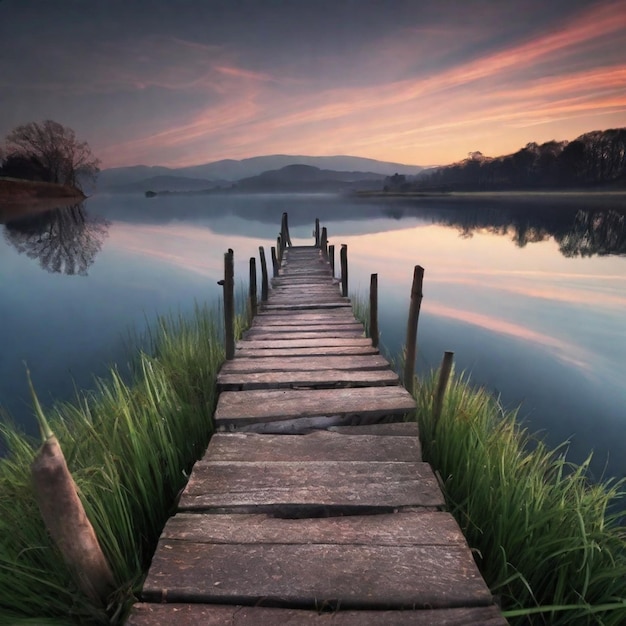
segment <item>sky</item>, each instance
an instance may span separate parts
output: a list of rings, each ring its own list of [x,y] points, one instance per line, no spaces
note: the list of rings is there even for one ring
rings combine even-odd
[[[104,168],[140,164],[176,167],[271,154],[350,155],[418,165],[446,164],[460,160],[475,150],[491,157],[511,153],[532,141],[570,140],[587,131],[626,126],[626,0],[170,0],[0,0],[0,139],[18,124],[52,119],[74,129],[78,138],[87,141]]]

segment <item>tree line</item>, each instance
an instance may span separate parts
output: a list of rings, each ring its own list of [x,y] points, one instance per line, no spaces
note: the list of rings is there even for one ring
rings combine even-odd
[[[398,174],[385,180],[385,191],[485,191],[590,188],[595,187],[626,187],[626,128],[587,132],[572,141],[551,141],[541,144],[532,142],[513,154],[495,158],[486,157],[479,152],[471,152],[466,159],[458,163],[425,171],[412,180]]]
[[[52,120],[46,120],[42,122],[32,122],[15,127],[5,138],[4,146],[0,147],[0,176],[36,181],[41,181],[66,185],[80,189],[85,182],[96,179],[99,170],[100,161],[93,155],[87,142],[78,140],[72,129]]]

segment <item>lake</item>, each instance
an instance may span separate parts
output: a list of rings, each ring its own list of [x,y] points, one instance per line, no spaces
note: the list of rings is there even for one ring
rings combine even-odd
[[[288,211],[293,244],[311,244],[315,217],[328,228],[330,244],[348,244],[350,291],[367,296],[370,273],[378,273],[381,341],[389,354],[398,355],[404,338],[413,268],[417,263],[425,267],[424,292],[418,335],[418,375],[438,365],[445,350],[454,350],[456,368],[470,373],[472,381],[496,393],[506,408],[519,407],[520,420],[533,432],[539,431],[552,446],[569,439],[571,460],[580,462],[594,449],[594,476],[626,476],[626,380],[624,364],[626,349],[626,196],[622,194],[486,195],[410,199],[341,197],[330,195],[173,195],[148,199],[138,195],[95,195],[80,206],[54,209],[10,221],[0,209],[0,327],[0,404],[29,434],[35,431],[23,364],[27,362],[42,402],[71,399],[75,388],[93,387],[93,377],[105,375],[110,363],[126,364],[132,333],[141,333],[157,314],[192,311],[195,302],[218,303],[224,251],[234,249],[236,281],[247,282],[249,257],[276,243],[282,211]]]

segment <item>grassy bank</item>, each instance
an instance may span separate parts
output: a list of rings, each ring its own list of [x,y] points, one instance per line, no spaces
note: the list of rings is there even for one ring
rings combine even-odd
[[[626,529],[620,524],[620,514],[608,512],[623,502],[624,482],[591,483],[588,477],[588,462],[578,466],[566,463],[563,450],[550,450],[520,427],[515,414],[503,412],[496,399],[486,391],[473,388],[464,377],[452,377],[438,422],[433,417],[433,401],[436,379],[434,375],[416,387],[417,412],[424,457],[440,475],[449,508],[460,524],[487,584],[501,602],[507,618],[514,624],[594,624],[617,625],[626,623]]]
[[[198,306],[192,318],[174,317],[160,318],[149,336],[150,349],[133,359],[131,383],[126,383],[116,369],[91,392],[79,392],[75,401],[45,411],[64,451],[86,509],[114,573],[118,589],[107,608],[96,608],[78,591],[47,534],[34,499],[29,470],[37,443],[26,439],[17,429],[2,423],[0,430],[11,454],[0,462],[0,623],[69,624],[119,624],[139,587],[160,533],[193,464],[204,451],[213,429],[211,419],[216,399],[215,378],[224,356],[219,323],[213,311]]]
[[[565,459],[566,445],[554,451],[520,426],[515,412],[504,412],[495,397],[485,390],[473,387],[467,377],[452,375],[443,404],[440,418],[436,421],[433,410],[437,372],[415,383],[416,412],[424,458],[437,473],[449,508],[464,532],[480,570],[494,595],[499,599],[506,617],[513,624],[626,625],[626,527],[622,524],[626,516],[626,481],[592,482],[589,478],[589,459],[581,465],[570,464]],[[367,325],[368,304],[361,294],[351,295],[355,316]]]
[[[0,201],[15,201],[52,198],[52,199],[65,198],[85,199],[85,195],[77,188],[66,185],[37,181],[33,181],[4,177],[0,177]]]

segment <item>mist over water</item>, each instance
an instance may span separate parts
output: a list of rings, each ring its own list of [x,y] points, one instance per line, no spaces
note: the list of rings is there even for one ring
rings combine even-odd
[[[425,267],[424,295],[418,338],[418,374],[438,365],[444,350],[455,351],[457,369],[470,371],[473,382],[490,388],[510,408],[521,405],[520,416],[531,431],[541,431],[552,445],[570,439],[570,459],[580,461],[595,449],[595,474],[626,475],[626,379],[622,362],[626,351],[626,227],[623,196],[475,196],[406,200],[345,198],[329,195],[174,195],[147,199],[138,195],[95,196],[82,205],[55,208],[13,220],[1,210],[0,267],[0,403],[27,432],[35,432],[22,361],[27,361],[40,396],[45,403],[72,398],[74,387],[93,387],[93,375],[105,375],[107,364],[128,360],[129,334],[142,333],[156,314],[192,310],[195,301],[218,303],[224,251],[234,249],[236,281],[247,282],[249,257],[258,255],[258,247],[275,245],[282,212],[287,210],[294,244],[311,244],[315,217],[328,227],[330,244],[348,244],[351,291],[366,294],[370,273],[378,272],[381,339],[389,354],[399,354],[404,337],[413,265]]]

